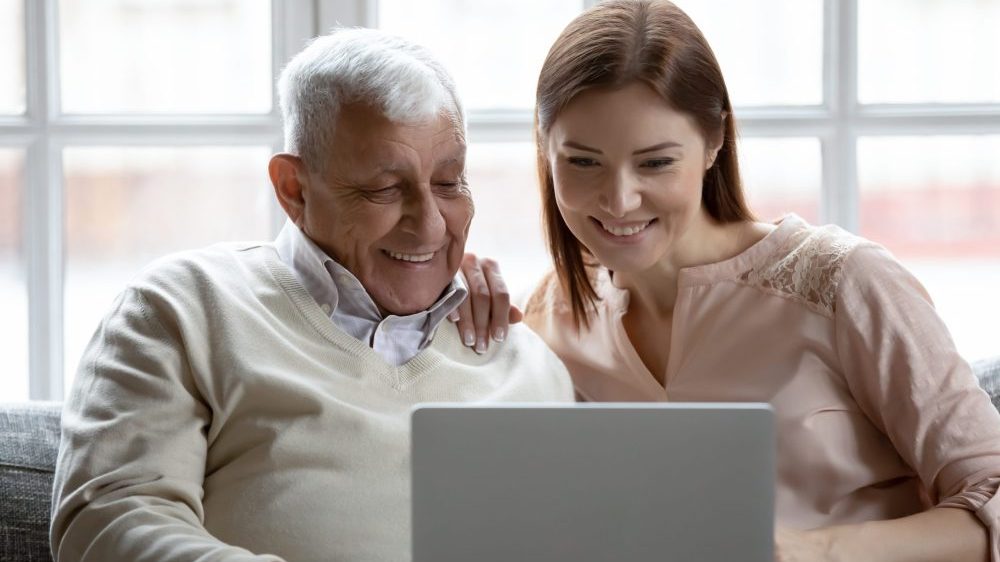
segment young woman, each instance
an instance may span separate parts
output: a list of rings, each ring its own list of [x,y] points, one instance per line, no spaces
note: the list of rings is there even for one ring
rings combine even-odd
[[[718,63],[700,31],[680,9],[666,1],[608,0],[577,17],[554,43],[541,72],[537,93],[536,134],[545,226],[555,269],[536,290],[525,311],[525,321],[542,336],[568,366],[581,400],[767,401],[775,408],[778,431],[776,558],[784,561],[857,560],[1000,560],[1000,418],[957,351],[923,288],[884,248],[832,226],[813,227],[791,214],[773,224],[756,221],[745,202],[739,176],[733,111]],[[474,286],[498,285],[494,264],[467,261],[464,270]],[[485,326],[488,306],[475,309],[477,326]],[[467,308],[459,328],[467,328],[473,316]],[[507,310],[501,298],[492,302],[493,311]]]

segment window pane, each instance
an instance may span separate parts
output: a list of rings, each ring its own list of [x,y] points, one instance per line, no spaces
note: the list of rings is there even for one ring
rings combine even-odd
[[[1000,73],[997,69],[1000,52],[1000,2],[993,0],[880,0],[859,2],[859,95],[861,103],[989,102],[1000,102]]]
[[[0,77],[4,77],[0,82],[0,114],[22,114],[25,110],[25,63],[24,36],[25,24],[23,9],[23,0],[0,0]]]
[[[823,33],[823,0],[759,0],[751,2],[743,0],[675,0],[676,4],[686,11],[703,32],[720,62],[734,106],[797,105],[817,105],[822,103]]]
[[[468,175],[476,210],[466,248],[482,257],[497,259],[512,297],[523,302],[544,274],[552,268],[541,227],[541,208],[536,169],[534,143],[511,142],[507,143],[470,143],[467,159],[469,166]]]
[[[432,50],[453,75],[467,109],[533,109],[535,87],[541,66],[551,45],[566,24],[582,11],[583,0],[508,0],[500,1],[442,0],[417,2],[412,0],[378,0],[378,26],[392,33],[406,37]]]
[[[794,212],[812,224],[818,224],[820,217],[821,187],[821,150],[819,140],[814,138],[744,138],[740,140],[739,151],[742,177],[750,207],[759,220],[772,221],[787,213]]]
[[[271,40],[270,1],[263,0],[59,0],[59,11],[61,90],[62,110],[68,113],[268,113],[272,103]]]
[[[65,225],[65,343],[66,381],[68,387],[83,349],[112,302],[130,278],[151,260],[171,252],[199,247],[225,240],[270,240],[273,193],[267,179],[266,168],[271,149],[264,147],[125,148],[113,147],[66,148],[63,155],[66,194]]]
[[[862,235],[884,245],[904,262],[926,286],[953,335],[961,353],[971,359],[997,354],[995,319],[1000,317],[1000,298],[996,295],[1000,282],[1000,163],[995,156],[1000,153],[1000,135],[957,137],[893,137],[861,138],[859,144],[860,214]]]
[[[0,149],[0,312],[0,357],[3,357],[4,365],[0,372],[0,401],[18,401],[28,399],[28,314],[27,291],[25,279],[25,264],[22,251],[21,218],[23,190],[22,185],[24,156],[22,150]]]

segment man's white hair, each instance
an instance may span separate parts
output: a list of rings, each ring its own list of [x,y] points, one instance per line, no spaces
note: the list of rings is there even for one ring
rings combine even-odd
[[[444,112],[454,119],[458,128],[464,133],[465,122],[463,110],[451,76],[427,49],[404,39],[377,30],[360,28],[337,28],[327,35],[316,38],[290,61],[282,72],[278,82],[278,95],[284,123],[285,151],[300,157],[311,171],[322,172],[329,157],[337,114],[344,103],[365,102],[381,110],[389,120],[399,123],[419,123],[435,117]]]

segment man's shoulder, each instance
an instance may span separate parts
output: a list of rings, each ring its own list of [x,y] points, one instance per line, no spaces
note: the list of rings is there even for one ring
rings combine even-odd
[[[449,322],[443,322],[435,334],[432,346],[436,351],[456,362],[473,366],[480,366],[504,364],[509,365],[531,362],[559,361],[557,357],[539,336],[523,322],[509,326],[507,335],[502,342],[490,341],[490,346],[485,354],[479,354],[463,344],[455,326]]]
[[[244,278],[247,272],[262,267],[264,262],[261,252],[274,251],[272,244],[264,242],[224,242],[196,249],[180,251],[157,258],[141,269],[129,284],[129,288],[142,289],[190,289],[202,286],[226,284],[227,280]]]

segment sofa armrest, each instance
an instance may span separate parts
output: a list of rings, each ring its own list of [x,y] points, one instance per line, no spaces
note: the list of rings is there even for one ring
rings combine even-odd
[[[34,402],[0,404],[0,560],[11,562],[24,562],[51,561],[48,535],[53,475],[59,445],[61,404],[56,403]]]

